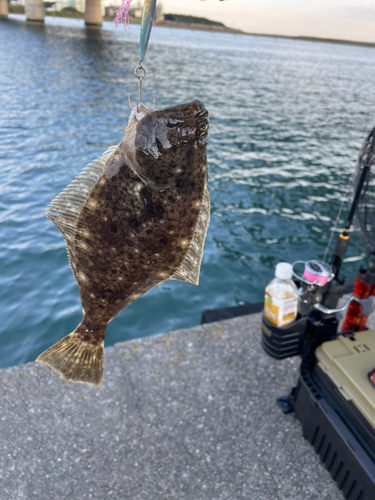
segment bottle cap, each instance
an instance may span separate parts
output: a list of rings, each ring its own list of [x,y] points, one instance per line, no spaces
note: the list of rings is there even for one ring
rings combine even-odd
[[[293,273],[293,269],[291,264],[284,262],[277,264],[275,274],[276,278],[282,280],[288,280],[292,278]]]

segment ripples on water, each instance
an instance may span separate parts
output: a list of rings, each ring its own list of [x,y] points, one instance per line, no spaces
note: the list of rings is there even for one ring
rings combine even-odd
[[[208,153],[212,213],[203,259],[200,287],[177,282],[168,282],[152,290],[134,303],[108,326],[106,344],[198,324],[203,310],[261,301],[265,285],[272,278],[276,262],[322,257],[360,145],[370,127],[375,125],[375,49],[272,38],[154,28],[146,61],[147,77],[144,83],[145,102],[151,103],[155,93],[158,107],[198,98],[204,102],[210,113],[210,131]],[[82,21],[47,19],[44,26],[24,22],[22,16],[12,16],[10,20],[0,22],[0,311],[0,367],[33,360],[38,354],[74,329],[81,319],[81,308],[76,284],[69,267],[63,238],[57,229],[44,215],[44,207],[89,162],[111,145],[120,141],[129,116],[127,92],[135,99],[137,90],[133,70],[137,63],[139,27],[132,25],[127,33],[107,22],[101,30],[84,28]],[[362,243],[354,236],[348,256],[364,254]],[[352,279],[358,266],[357,262],[345,265],[345,271]]]

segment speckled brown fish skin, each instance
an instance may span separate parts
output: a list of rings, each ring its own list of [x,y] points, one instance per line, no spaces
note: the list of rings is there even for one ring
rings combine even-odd
[[[44,352],[37,360],[50,366],[67,380],[99,385],[102,377],[103,347],[106,325],[122,310],[151,288],[168,279],[178,279],[197,284],[204,241],[209,220],[209,203],[206,150],[208,127],[208,113],[201,101],[196,101],[151,112],[141,105],[138,112],[134,110],[123,139],[116,149],[112,148],[107,155],[81,175],[75,183],[52,202],[48,216],[59,228],[66,239],[70,263],[78,285],[83,309],[83,320],[73,333]]]

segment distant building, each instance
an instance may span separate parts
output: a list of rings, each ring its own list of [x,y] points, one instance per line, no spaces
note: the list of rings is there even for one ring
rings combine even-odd
[[[75,0],[57,0],[54,2],[47,2],[50,3],[54,3],[55,5],[55,9],[53,10],[60,11],[64,8],[68,7],[72,7],[75,8]]]
[[[56,2],[54,1],[44,1],[43,3],[45,12],[46,11],[56,11]]]
[[[85,7],[86,1],[84,0],[74,0],[75,4],[74,7],[75,7],[77,11],[84,13],[85,11]]]
[[[129,12],[129,17],[136,18],[141,18],[142,16],[142,8],[135,7],[137,8],[130,9]]]
[[[119,9],[121,5],[121,1],[116,2],[116,0],[106,0],[101,0],[101,2],[102,14],[105,15],[114,16],[115,12]]]
[[[114,12],[118,10],[121,4],[121,0],[117,2],[113,0],[101,0],[102,10],[104,9],[106,15],[113,15]],[[131,7],[129,11],[129,18],[137,19],[141,19],[143,10],[143,3],[138,1],[135,7]],[[156,22],[164,20],[164,16],[162,10],[162,5],[157,4],[155,16],[155,20]],[[78,1],[86,1],[84,0],[75,0]]]
[[[53,0],[49,1],[45,1],[43,2],[44,6],[44,9],[50,11],[58,11],[64,8],[65,7],[73,6],[74,7],[75,0]],[[27,0],[11,0],[10,3],[12,5],[21,5],[25,6],[25,1]]]
[[[137,6],[130,9],[129,12],[129,16],[130,18],[141,19],[142,15],[143,9],[142,3],[138,1]],[[154,21],[156,22],[163,21],[164,19],[162,4],[157,4],[155,13],[155,17]]]
[[[51,0],[49,1],[44,1],[44,9],[50,11],[60,11],[67,7],[73,7],[78,11],[84,13],[86,5],[86,0]],[[101,7],[102,15],[114,15],[115,11],[117,11],[121,5],[122,1],[120,0],[101,0]],[[135,7],[132,7],[129,11],[129,18],[140,19],[142,18],[143,2],[138,1]],[[162,5],[156,4],[155,22],[164,20],[164,15],[162,11]],[[15,5],[25,5],[25,0],[10,0],[10,4]]]

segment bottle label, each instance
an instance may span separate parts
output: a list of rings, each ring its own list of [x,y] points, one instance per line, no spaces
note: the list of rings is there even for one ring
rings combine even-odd
[[[280,327],[285,326],[289,324],[294,320],[297,315],[298,300],[295,296],[284,300],[277,299],[266,292],[265,297],[265,301],[264,312],[265,316],[270,322],[276,326]]]

